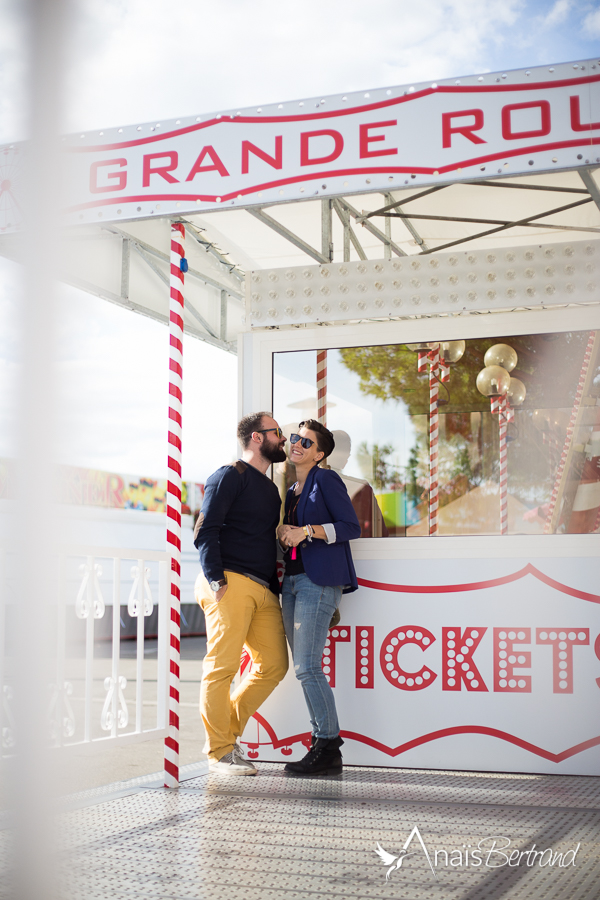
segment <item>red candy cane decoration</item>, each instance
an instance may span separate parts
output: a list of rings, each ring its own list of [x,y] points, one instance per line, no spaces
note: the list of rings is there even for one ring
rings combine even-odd
[[[508,533],[507,494],[507,434],[508,412],[508,399],[506,394],[499,396],[499,457],[500,471],[499,475],[500,495],[500,531],[503,536]]]
[[[439,344],[435,344],[428,354],[430,366],[429,377],[430,398],[429,419],[429,431],[430,435],[429,448],[429,535],[438,535],[438,516],[439,496],[438,473],[438,451],[439,431],[438,408],[439,378]]]
[[[181,480],[182,418],[182,361],[183,343],[184,277],[180,262],[184,257],[184,241],[185,233],[183,224],[171,222],[170,288],[169,430],[168,434],[169,452],[168,458],[167,511],[167,551],[171,556],[170,575],[170,604],[171,610],[169,620],[170,637],[169,648],[169,710],[168,735],[165,740],[164,757],[165,787],[176,788],[179,784],[179,689],[180,667],[180,583],[181,561]]]
[[[317,351],[317,369],[316,373],[317,391],[317,420],[326,427],[327,409],[327,350]]]
[[[591,331],[588,339],[574,403],[571,414],[560,460],[557,469],[555,482],[550,500],[549,507],[544,528],[544,534],[548,534],[552,531],[553,516],[562,480],[567,459],[570,450],[577,419],[580,407],[596,334],[596,332]]]

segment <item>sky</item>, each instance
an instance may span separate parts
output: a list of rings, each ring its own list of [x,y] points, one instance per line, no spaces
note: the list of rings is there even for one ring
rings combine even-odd
[[[223,0],[210,4],[189,0],[71,0],[64,108],[59,130],[67,132],[199,114],[263,103],[589,58],[600,54],[600,0],[369,0],[303,0],[302,4],[281,0]],[[70,288],[62,290],[59,355],[62,390],[60,459],[71,464],[157,477],[166,475],[166,327]],[[189,337],[185,344],[184,478],[201,481],[236,454],[237,358]],[[26,51],[23,0],[0,0],[0,145],[27,136]],[[14,453],[10,427],[18,372],[15,308],[21,279],[16,265],[0,259],[0,457]]]

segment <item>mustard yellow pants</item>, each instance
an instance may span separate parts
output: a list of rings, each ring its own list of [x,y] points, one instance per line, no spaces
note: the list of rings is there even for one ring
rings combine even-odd
[[[200,697],[200,712],[206,732],[205,752],[210,760],[218,760],[232,750],[237,738],[242,735],[247,722],[286,674],[288,666],[288,653],[279,600],[271,591],[243,575],[227,570],[228,589],[218,603],[203,574],[198,575],[195,586],[195,596],[205,615],[207,636],[207,651],[204,661]],[[253,661],[252,673],[244,678],[234,693],[230,695],[230,686],[240,666],[240,656],[245,645]]]

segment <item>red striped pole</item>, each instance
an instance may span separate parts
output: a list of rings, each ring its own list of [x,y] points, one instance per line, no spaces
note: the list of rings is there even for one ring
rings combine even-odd
[[[168,735],[165,739],[164,762],[165,787],[176,788],[179,784],[179,690],[180,668],[180,582],[181,560],[181,497],[182,400],[182,359],[183,343],[184,277],[181,267],[181,261],[184,257],[184,241],[185,233],[183,224],[171,222],[170,284],[169,428],[168,437],[167,534],[167,551],[171,556],[170,577],[170,610],[169,625],[170,637],[169,656],[170,664],[169,668]]]
[[[508,533],[507,496],[507,431],[508,399],[506,394],[499,396],[499,408],[498,412],[499,426],[499,453],[500,475],[499,479],[500,491],[500,532],[503,536]]]
[[[430,399],[429,418],[429,430],[430,434],[429,447],[429,535],[438,535],[438,515],[439,497],[438,474],[438,451],[439,431],[438,408],[439,378],[439,344],[436,344],[428,354],[430,367],[429,374]]]
[[[571,446],[576,423],[580,407],[594,344],[596,332],[591,330],[586,348],[574,403],[571,414],[560,460],[557,468],[554,486],[550,500],[549,507],[544,528],[544,533],[549,534],[552,528],[553,516],[562,480],[567,459]]]
[[[316,374],[317,388],[317,419],[322,425],[326,426],[327,412],[327,350],[317,351],[317,370]]]

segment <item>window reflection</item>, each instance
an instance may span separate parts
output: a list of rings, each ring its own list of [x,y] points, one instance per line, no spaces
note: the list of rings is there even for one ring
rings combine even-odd
[[[477,391],[476,378],[485,365],[484,357],[490,346],[505,343],[515,350],[519,362],[510,374],[526,387],[526,397],[506,426],[506,527],[509,534],[578,533],[600,531],[600,392],[599,343],[596,333],[588,331],[466,340],[463,358],[449,366],[449,380],[438,385],[438,519],[440,535],[500,534],[501,441],[498,414],[491,411],[490,399]],[[430,534],[430,388],[428,371],[418,368],[418,353],[401,344],[383,346],[334,349],[328,351],[327,424],[336,436],[336,449],[329,462],[343,477],[361,523],[363,537],[423,536]],[[316,351],[299,351],[274,355],[274,414],[289,434],[303,418],[317,417]],[[293,467],[288,462],[276,475],[283,491],[294,479]]]

